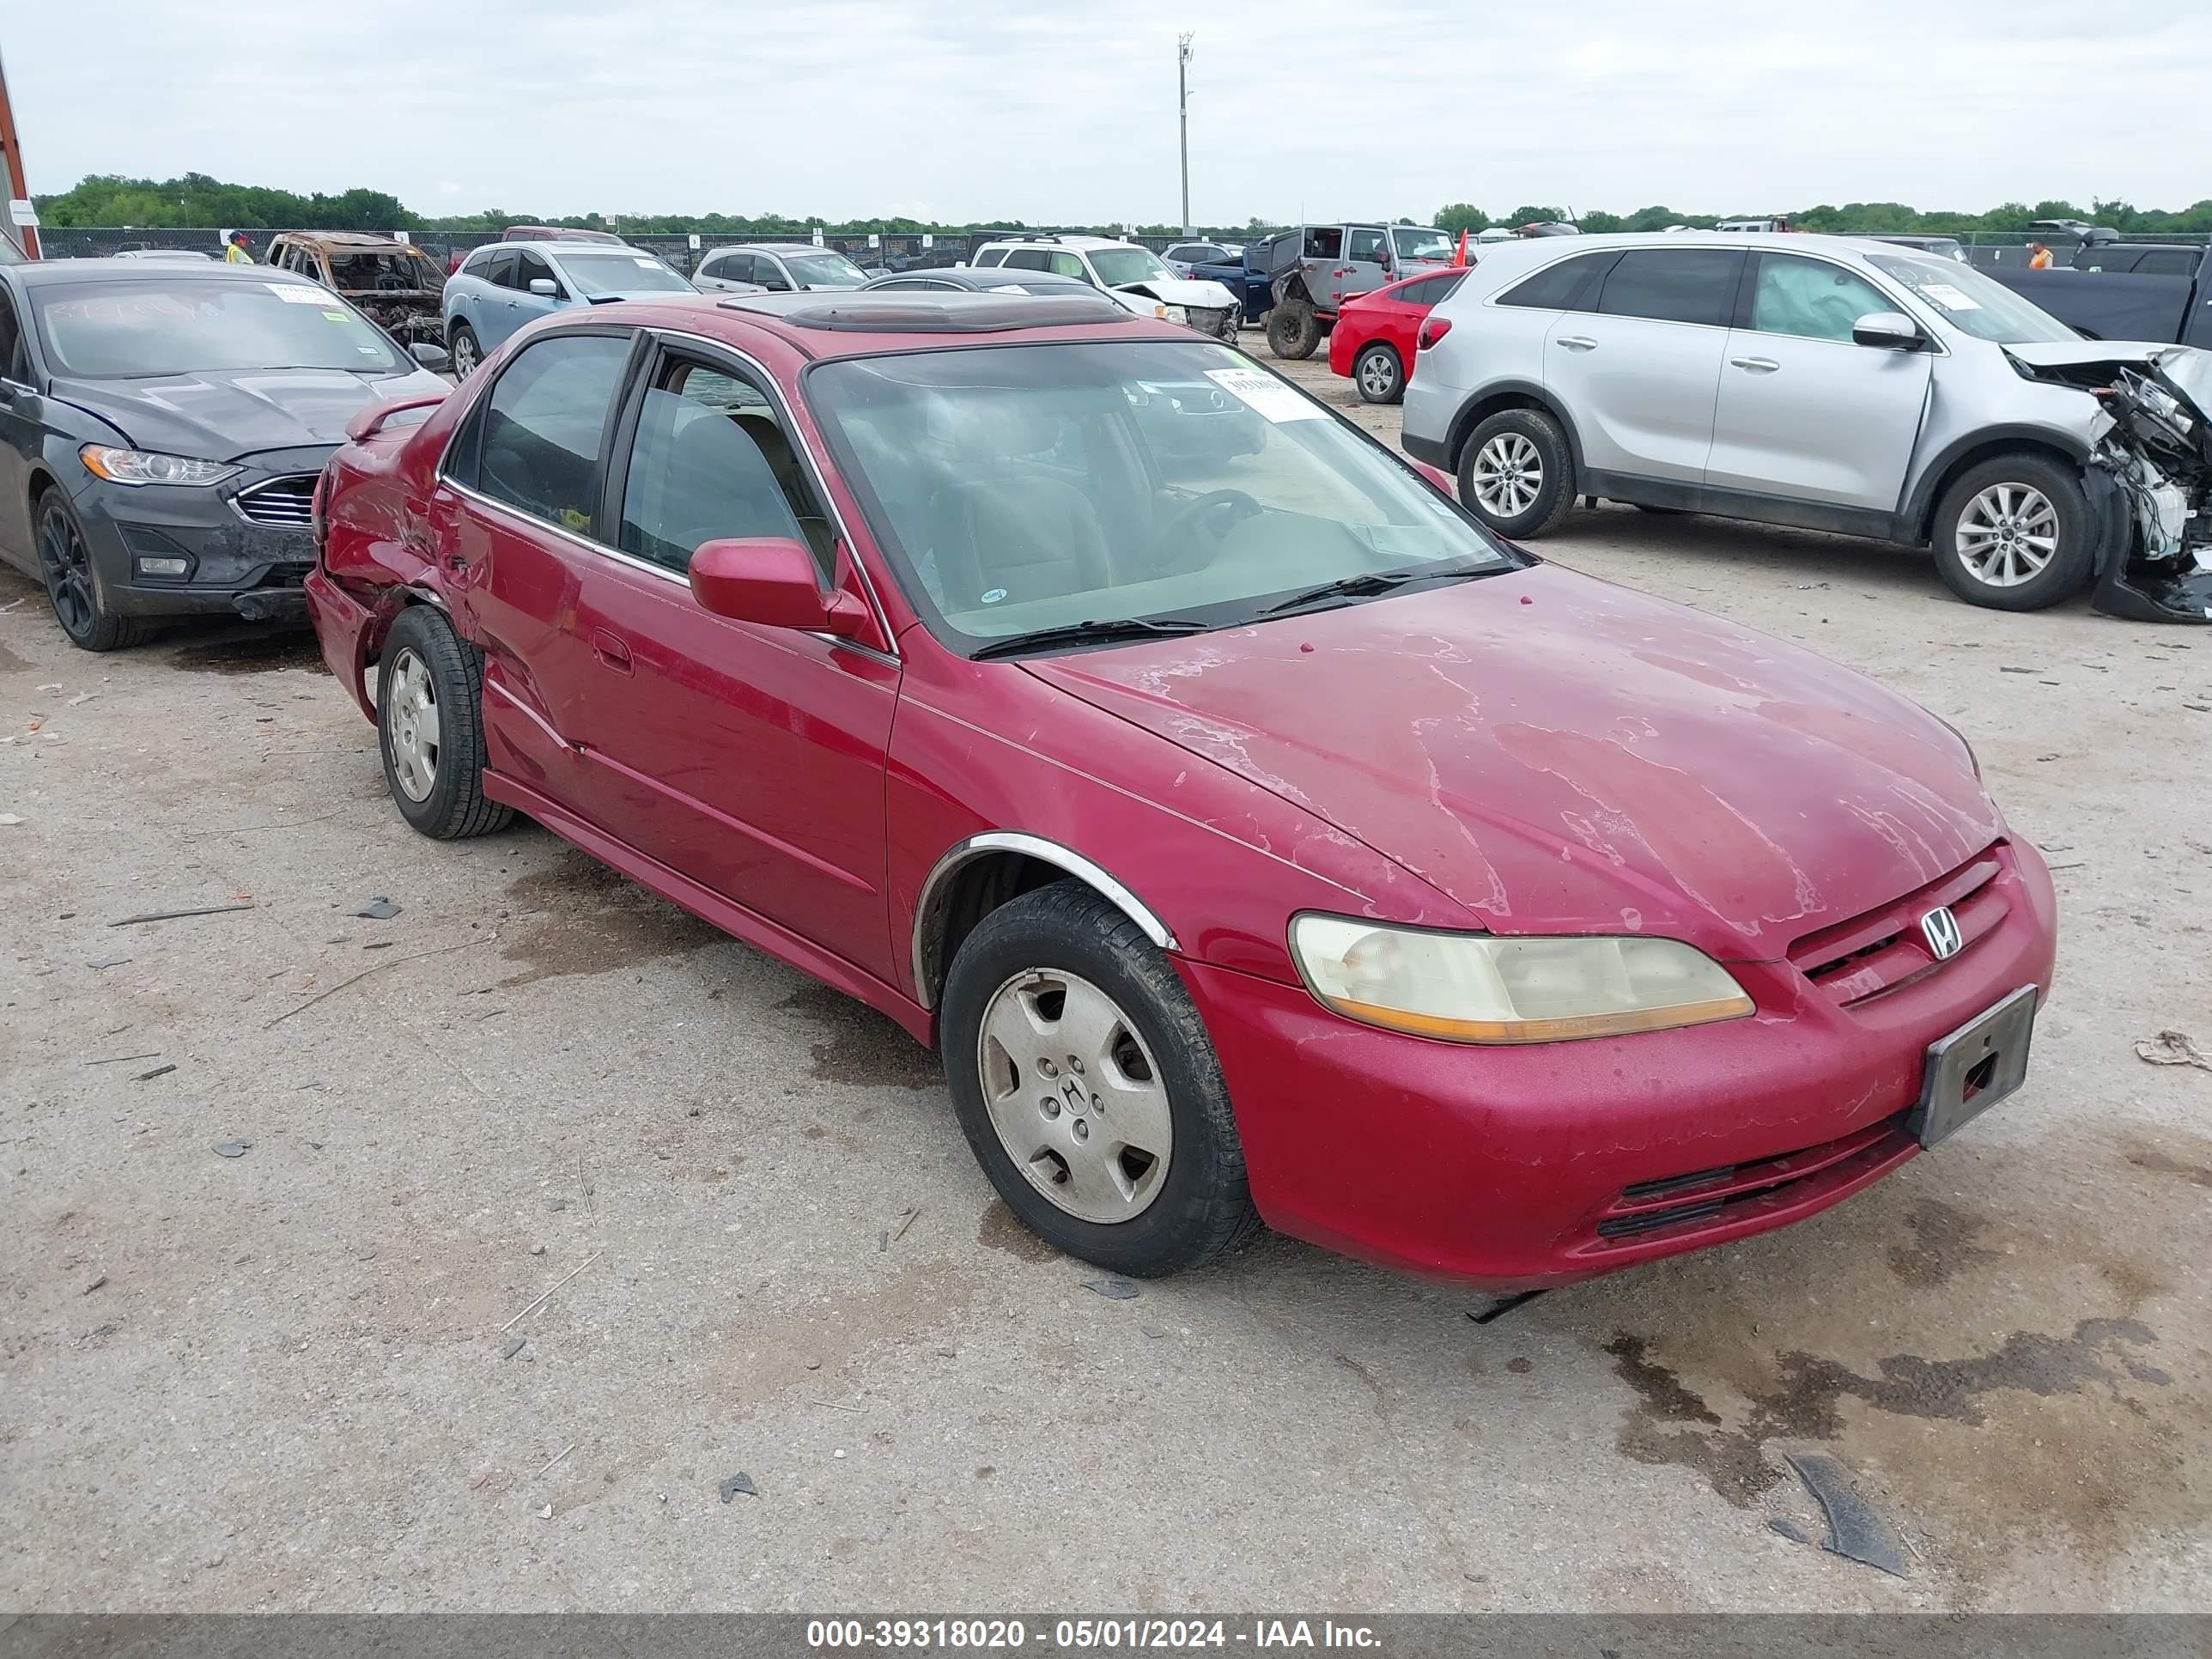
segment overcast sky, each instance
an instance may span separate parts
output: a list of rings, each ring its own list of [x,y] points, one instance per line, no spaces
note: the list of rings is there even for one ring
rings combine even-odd
[[[2175,208],[2212,193],[2203,111],[2212,74],[2212,6],[2204,0],[1856,0],[1850,6],[1565,0],[1522,6],[1464,0],[1132,0],[897,3],[896,0],[232,0],[223,6],[12,0],[1,43],[34,191],[60,191],[90,171],[164,177],[187,171],[301,191],[383,188],[427,215],[493,207],[542,213],[708,211],[1076,222],[1177,217],[1175,34],[1197,30],[1191,111],[1192,211],[1200,223],[1428,212],[1463,199],[1500,215],[1520,204],[1760,212],[1864,198],[1977,210],[2007,199],[2117,198]]]

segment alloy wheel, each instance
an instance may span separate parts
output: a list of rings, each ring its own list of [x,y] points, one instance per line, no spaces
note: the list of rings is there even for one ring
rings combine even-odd
[[[402,649],[390,668],[394,681],[386,702],[386,737],[395,779],[409,799],[418,803],[427,799],[435,785],[441,750],[441,722],[434,687],[426,664],[413,650]]]
[[[75,639],[90,635],[97,622],[97,605],[88,549],[76,527],[66,513],[55,507],[43,514],[40,523],[39,545],[42,568],[52,605],[63,628]]]
[[[1962,565],[1978,580],[1995,587],[2016,587],[2040,575],[2057,550],[2059,526],[2056,507],[2039,490],[2025,484],[1997,483],[1983,489],[1972,499],[1959,519],[1956,532],[1957,550]]]
[[[1479,504],[1497,517],[1512,519],[1528,511],[1540,494],[1544,481],[1541,459],[1534,443],[1522,434],[1508,431],[1492,437],[1479,452],[1474,471],[1474,490]]]
[[[1079,975],[1056,969],[1033,969],[1006,979],[986,1006],[978,1036],[976,1058],[985,1104],[1001,1145],[1016,1166],[1049,1202],[1079,1220],[1104,1224],[1132,1220],[1152,1205],[1166,1178],[1172,1149],[1173,1121],[1164,1078],[1132,1021],[1107,993]]]
[[[455,334],[450,350],[451,363],[458,380],[465,379],[473,372],[478,362],[478,354],[472,333],[462,330]]]
[[[1382,351],[1372,351],[1363,357],[1358,366],[1359,384],[1362,390],[1371,400],[1379,401],[1388,398],[1395,390],[1396,380],[1396,368],[1391,358]]]

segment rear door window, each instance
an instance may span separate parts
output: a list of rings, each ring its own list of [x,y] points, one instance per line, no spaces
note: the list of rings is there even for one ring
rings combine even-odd
[[[1583,255],[1565,260],[1542,270],[1507,290],[1497,300],[1497,304],[1540,309],[1578,310],[1589,309],[1601,277],[1619,256],[1607,252]]]
[[[493,286],[511,289],[515,287],[516,253],[513,249],[501,249],[491,258],[483,273],[484,279]]]
[[[478,489],[494,499],[574,534],[588,535],[599,510],[603,439],[631,345],[629,336],[556,335],[526,345],[501,374],[487,398],[477,472]]]
[[[1606,278],[1597,308],[1601,313],[1717,326],[1727,323],[1745,255],[1735,250],[1711,248],[1662,249],[1633,248],[1623,252]]]

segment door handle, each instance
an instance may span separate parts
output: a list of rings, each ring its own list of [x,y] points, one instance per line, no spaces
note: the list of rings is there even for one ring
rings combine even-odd
[[[1579,350],[1595,349],[1598,343],[1594,339],[1584,336],[1576,335],[1558,337],[1555,343],[1571,349]]]
[[[1778,361],[1769,358],[1754,356],[1751,357],[1735,357],[1729,360],[1731,365],[1747,371],[1758,373],[1766,373],[1777,371],[1780,366]]]
[[[633,665],[631,653],[626,643],[608,629],[599,629],[593,631],[591,641],[594,655],[605,665],[618,672],[628,674],[632,672]]]

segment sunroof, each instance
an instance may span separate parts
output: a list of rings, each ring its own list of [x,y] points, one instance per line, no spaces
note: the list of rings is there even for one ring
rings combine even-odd
[[[793,305],[784,296],[734,296],[720,301],[721,308],[773,316],[796,327],[828,331],[963,334],[1007,331],[1032,328],[1130,321],[1132,313],[1111,300],[1089,293],[1070,296],[960,293],[921,295],[903,292],[875,295],[845,295],[836,299]]]

